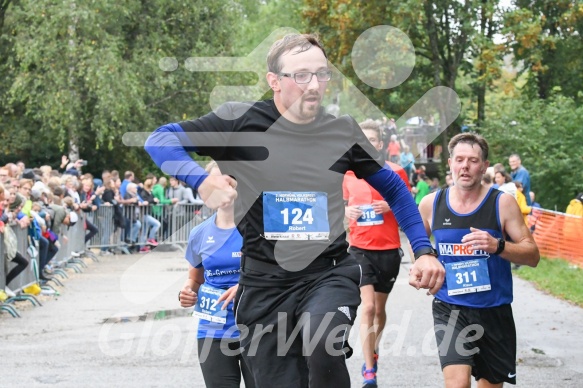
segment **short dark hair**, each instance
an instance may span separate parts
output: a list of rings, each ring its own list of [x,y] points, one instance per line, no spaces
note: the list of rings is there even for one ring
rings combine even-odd
[[[58,186],[57,186],[53,188],[53,194],[58,197],[64,195],[64,191],[62,187]]]
[[[315,46],[322,50],[323,54],[327,58],[326,53],[317,35],[313,34],[288,34],[273,44],[270,49],[267,56],[267,65],[268,71],[277,74],[281,71],[282,66],[279,60],[283,54],[297,47],[298,49],[292,54],[297,54],[308,50],[313,46]]]
[[[381,142],[382,140],[382,133],[380,125],[376,120],[370,119],[366,119],[366,120],[360,123],[359,124],[361,130],[371,130],[376,132],[378,137]]]
[[[477,144],[480,148],[482,152],[482,158],[484,161],[488,160],[489,151],[489,147],[485,139],[480,135],[470,132],[456,134],[450,141],[448,145],[448,150],[451,156],[454,149],[458,144],[463,143],[471,145]]]
[[[505,179],[505,183],[513,182],[512,181],[512,179],[509,173],[504,169],[498,171],[496,171],[495,174],[498,173],[502,175]]]

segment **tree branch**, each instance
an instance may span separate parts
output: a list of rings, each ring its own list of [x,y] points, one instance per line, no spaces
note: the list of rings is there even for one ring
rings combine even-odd
[[[435,21],[433,15],[432,2],[428,1],[424,1],[424,8],[426,20],[426,26],[430,42],[431,53],[431,57],[430,59],[432,63],[434,72],[433,73],[435,86],[441,86],[440,72],[442,63],[440,59],[440,55],[438,45],[437,28],[436,30]]]

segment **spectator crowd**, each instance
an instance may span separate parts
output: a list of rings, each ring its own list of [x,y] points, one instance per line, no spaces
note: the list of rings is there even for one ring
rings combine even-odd
[[[184,223],[188,220],[186,211],[178,205],[189,204],[196,205],[189,209],[200,209],[203,203],[198,197],[197,193],[174,178],[159,177],[149,173],[141,180],[131,171],[127,171],[121,176],[117,170],[104,170],[99,178],[83,170],[87,163],[84,159],[71,162],[63,155],[59,170],[47,165],[29,169],[24,162],[9,163],[0,168],[0,236],[4,242],[5,289],[0,291],[0,301],[16,294],[7,286],[31,265],[26,256],[38,258],[37,275],[40,283],[24,291],[34,294],[55,292],[48,288],[39,287],[51,279],[53,275],[52,262],[62,245],[67,243],[67,237],[61,232],[81,221],[85,232],[84,240],[86,244],[92,240],[94,246],[100,246],[100,255],[112,255],[115,248],[124,253],[149,252],[151,248],[157,246],[159,238],[166,238],[182,223],[170,222],[170,215],[181,216]],[[28,236],[28,255],[18,250],[16,232],[25,229]],[[100,222],[97,213],[111,215],[111,219]],[[114,238],[116,231],[122,241],[122,247]],[[99,212],[99,208],[110,208],[109,212]],[[161,228],[164,235],[159,236]]]

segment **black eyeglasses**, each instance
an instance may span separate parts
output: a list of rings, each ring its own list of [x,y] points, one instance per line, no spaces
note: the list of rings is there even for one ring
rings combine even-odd
[[[313,75],[316,75],[318,82],[326,82],[330,80],[332,72],[328,70],[323,70],[325,71],[311,72],[284,73],[279,73],[279,77],[286,77],[293,78],[297,84],[307,84],[311,82]]]

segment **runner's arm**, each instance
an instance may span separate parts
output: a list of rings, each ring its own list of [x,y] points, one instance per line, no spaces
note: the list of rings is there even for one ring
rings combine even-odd
[[[436,193],[430,193],[422,199],[419,205],[419,210],[426,232],[429,237],[431,234],[431,225],[433,214],[433,204],[435,199]]]
[[[402,179],[390,167],[386,166],[378,171],[378,172],[365,178],[367,182],[380,193],[389,205],[399,224],[407,236],[412,246],[414,252],[425,247],[432,247],[431,243],[428,237],[417,207],[410,193]]]
[[[209,207],[214,208],[222,207],[232,202],[236,195],[235,191],[236,181],[227,175],[209,177],[205,170],[192,159],[188,153],[184,143],[192,150],[197,150],[179,124],[174,123],[162,126],[149,136],[145,145],[145,149],[150,155],[155,163],[166,173],[182,181],[199,192],[201,197]]]
[[[535,241],[524,221],[524,219],[516,200],[509,195],[502,194],[499,199],[499,211],[502,227],[505,233],[512,241],[506,241],[504,251],[499,255],[503,258],[516,264],[534,267],[538,265],[540,258],[540,254]]]
[[[390,170],[386,167],[371,176],[364,179],[380,193],[381,193],[390,206],[399,224],[407,236],[415,253],[423,248],[432,248],[425,225],[420,215],[419,210],[416,205],[405,184],[402,180],[394,171]],[[445,270],[443,266],[436,257],[429,254],[425,254],[418,257],[410,270],[409,279],[409,284],[417,289],[423,288],[429,290],[428,293],[435,295],[443,284],[445,276]]]
[[[145,144],[145,149],[159,168],[167,174],[187,183],[191,187],[198,189],[208,175],[204,169],[194,161],[188,153],[183,143],[189,144],[189,139],[180,125],[176,123],[170,123],[162,126],[152,133],[148,138]]]
[[[192,307],[196,303],[197,299],[197,293],[200,287],[200,285],[204,283],[204,269],[202,266],[199,268],[195,268],[189,264],[188,278],[185,283],[179,294],[179,300],[182,307]]]

